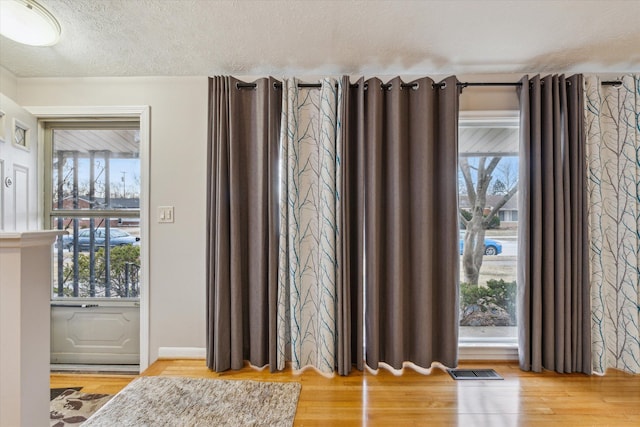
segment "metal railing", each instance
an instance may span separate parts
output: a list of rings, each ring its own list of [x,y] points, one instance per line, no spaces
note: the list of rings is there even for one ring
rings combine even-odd
[[[54,245],[54,256],[58,262],[54,264],[54,285],[52,292],[54,298],[139,298],[140,275],[139,252],[127,250],[132,245],[112,246],[107,238],[103,245],[97,246],[92,238],[88,248],[81,248],[75,233],[71,238],[67,237],[65,241],[61,235]],[[72,222],[78,221],[74,218]]]

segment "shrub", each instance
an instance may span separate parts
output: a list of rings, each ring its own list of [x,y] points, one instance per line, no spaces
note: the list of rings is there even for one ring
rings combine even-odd
[[[124,245],[110,248],[110,291],[112,297],[138,297],[139,283],[138,271],[140,262],[140,246]],[[79,253],[78,258],[78,295],[74,296],[85,297],[90,297],[90,257],[88,253]],[[95,253],[95,296],[101,297],[105,296],[105,248],[98,248]],[[64,266],[64,296],[73,296],[73,286],[74,274],[73,263],[69,263]],[[127,283],[126,271],[129,267],[129,283]],[[57,293],[56,288],[53,293]]]
[[[499,217],[496,215],[494,215],[489,222],[489,223],[486,228],[489,229],[496,229],[500,228],[500,224],[501,224]]]
[[[516,326],[516,300],[517,286],[515,281],[511,282],[506,282],[502,280],[489,280],[486,287],[477,286],[466,283],[461,283],[460,290],[460,307],[461,325],[471,325],[471,318],[477,318],[480,314],[487,318],[485,326],[492,326],[491,322],[491,318],[504,313],[509,317],[505,320],[507,324],[501,326]]]

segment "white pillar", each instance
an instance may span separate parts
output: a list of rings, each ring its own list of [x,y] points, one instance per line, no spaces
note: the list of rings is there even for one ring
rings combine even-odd
[[[49,362],[50,340],[50,301],[52,290],[51,268],[52,256],[52,245],[57,235],[65,234],[65,231],[47,231],[17,232],[0,232],[0,427],[28,427],[49,425],[49,386],[50,371]]]

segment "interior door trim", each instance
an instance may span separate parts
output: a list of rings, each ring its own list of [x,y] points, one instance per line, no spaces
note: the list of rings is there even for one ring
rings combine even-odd
[[[149,240],[150,208],[149,200],[150,190],[150,106],[146,105],[139,106],[43,106],[23,107],[38,119],[39,156],[41,160],[44,155],[44,128],[41,122],[44,119],[60,119],[89,118],[93,119],[108,118],[134,118],[139,120],[140,126],[141,193],[140,207],[141,257],[142,263],[141,270],[142,280],[140,286],[140,372],[144,371],[149,365],[150,329],[149,302],[149,252],[150,244]],[[38,168],[40,186],[44,185],[44,173],[43,168]],[[39,199],[39,217],[43,219],[43,201]]]

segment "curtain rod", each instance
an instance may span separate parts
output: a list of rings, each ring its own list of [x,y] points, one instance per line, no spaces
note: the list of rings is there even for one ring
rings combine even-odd
[[[513,86],[521,86],[522,82],[457,82],[457,86],[463,89],[467,87]],[[255,83],[236,82],[236,89],[242,89],[246,88],[253,89],[258,85]],[[298,88],[320,88],[322,84],[318,83],[298,83]],[[602,81],[601,84],[605,86],[618,86],[622,84],[622,81],[618,80],[611,81]],[[401,88],[417,88],[418,83],[402,83]],[[390,83],[385,84],[381,84],[381,88],[386,89],[390,89],[393,85]],[[434,83],[433,87],[443,87],[445,83]],[[276,82],[274,84],[274,88],[281,88],[283,84]],[[358,83],[350,84],[350,88],[358,88]]]
[[[475,87],[490,86],[522,86],[522,82],[458,82],[457,86],[463,88],[477,86]],[[622,81],[618,80],[612,81],[602,81],[601,84],[605,86],[617,86],[622,84]]]

